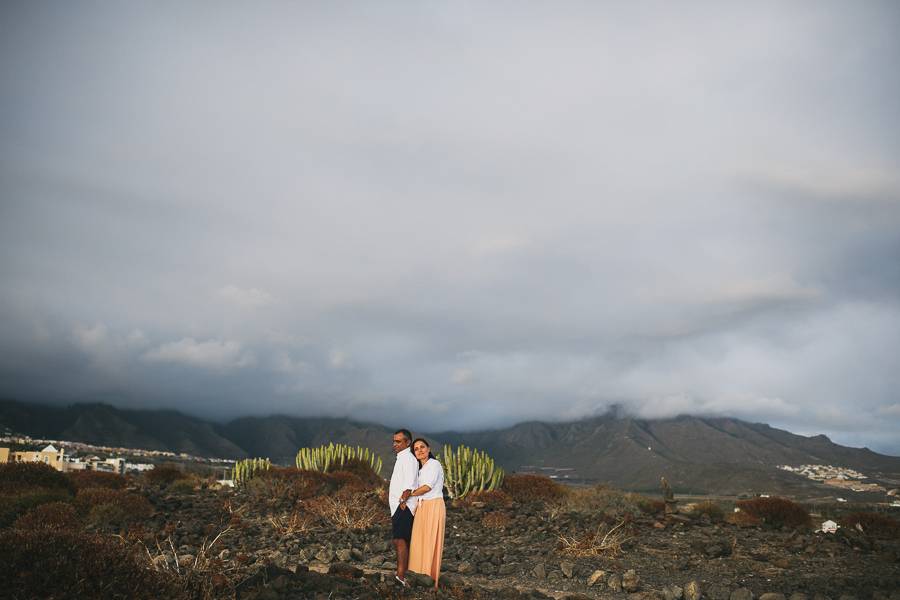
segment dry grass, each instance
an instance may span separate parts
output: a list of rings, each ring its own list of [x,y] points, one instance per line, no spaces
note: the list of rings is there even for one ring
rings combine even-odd
[[[273,516],[269,518],[269,523],[278,535],[282,536],[292,535],[298,533],[304,533],[310,530],[315,523],[315,519],[310,515],[295,512],[287,516]]]
[[[509,526],[512,520],[509,514],[499,511],[495,511],[485,514],[482,518],[481,523],[483,527],[494,529],[504,529]]]
[[[217,543],[233,530],[229,527],[219,533],[211,540],[205,539],[193,559],[185,561],[179,556],[171,537],[166,540],[168,551],[157,541],[155,550],[151,550],[142,542],[138,542],[143,548],[147,564],[148,570],[167,576],[168,580],[175,582],[187,596],[199,600],[211,600],[219,596],[223,588],[233,588],[233,582],[229,577],[232,571],[236,571],[237,567],[226,568],[223,562],[215,556],[214,549]]]
[[[596,530],[581,537],[573,537],[559,536],[560,550],[564,553],[579,557],[594,556],[617,556],[621,551],[622,545],[630,539],[625,528],[627,522],[623,520],[611,527],[604,523],[600,524]]]
[[[365,529],[387,521],[386,511],[371,493],[340,493],[328,496],[320,496],[307,500],[304,504],[309,513],[323,519],[333,526],[339,529]]]

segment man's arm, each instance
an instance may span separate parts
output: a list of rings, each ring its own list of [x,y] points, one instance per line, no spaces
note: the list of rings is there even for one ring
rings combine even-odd
[[[404,490],[401,496],[401,501],[404,502],[408,499],[412,492],[417,486],[417,479],[418,469],[414,467],[413,463],[409,461],[404,461],[403,468],[403,482]]]

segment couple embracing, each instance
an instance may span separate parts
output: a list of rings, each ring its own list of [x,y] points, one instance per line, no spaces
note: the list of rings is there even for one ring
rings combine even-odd
[[[408,585],[405,578],[407,570],[431,576],[437,589],[443,548],[446,514],[443,496],[444,474],[441,465],[430,452],[430,445],[422,438],[412,439],[411,433],[404,428],[394,432],[392,446],[396,457],[389,488],[389,501],[392,518],[392,541],[397,554],[396,580],[404,586]]]

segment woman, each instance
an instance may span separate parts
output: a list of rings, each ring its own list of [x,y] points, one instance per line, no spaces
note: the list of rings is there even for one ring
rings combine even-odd
[[[443,549],[446,514],[443,493],[444,475],[442,465],[432,456],[428,442],[420,437],[413,442],[413,451],[420,464],[419,477],[419,487],[410,494],[419,498],[412,530],[410,549],[409,570],[432,576],[437,590]]]

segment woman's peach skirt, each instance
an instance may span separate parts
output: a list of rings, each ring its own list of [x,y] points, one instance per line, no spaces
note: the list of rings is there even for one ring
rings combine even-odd
[[[443,498],[436,498],[431,500],[419,501],[415,514],[410,545],[409,570],[417,573],[430,575],[437,585],[439,577],[443,549],[445,530],[446,511]]]

